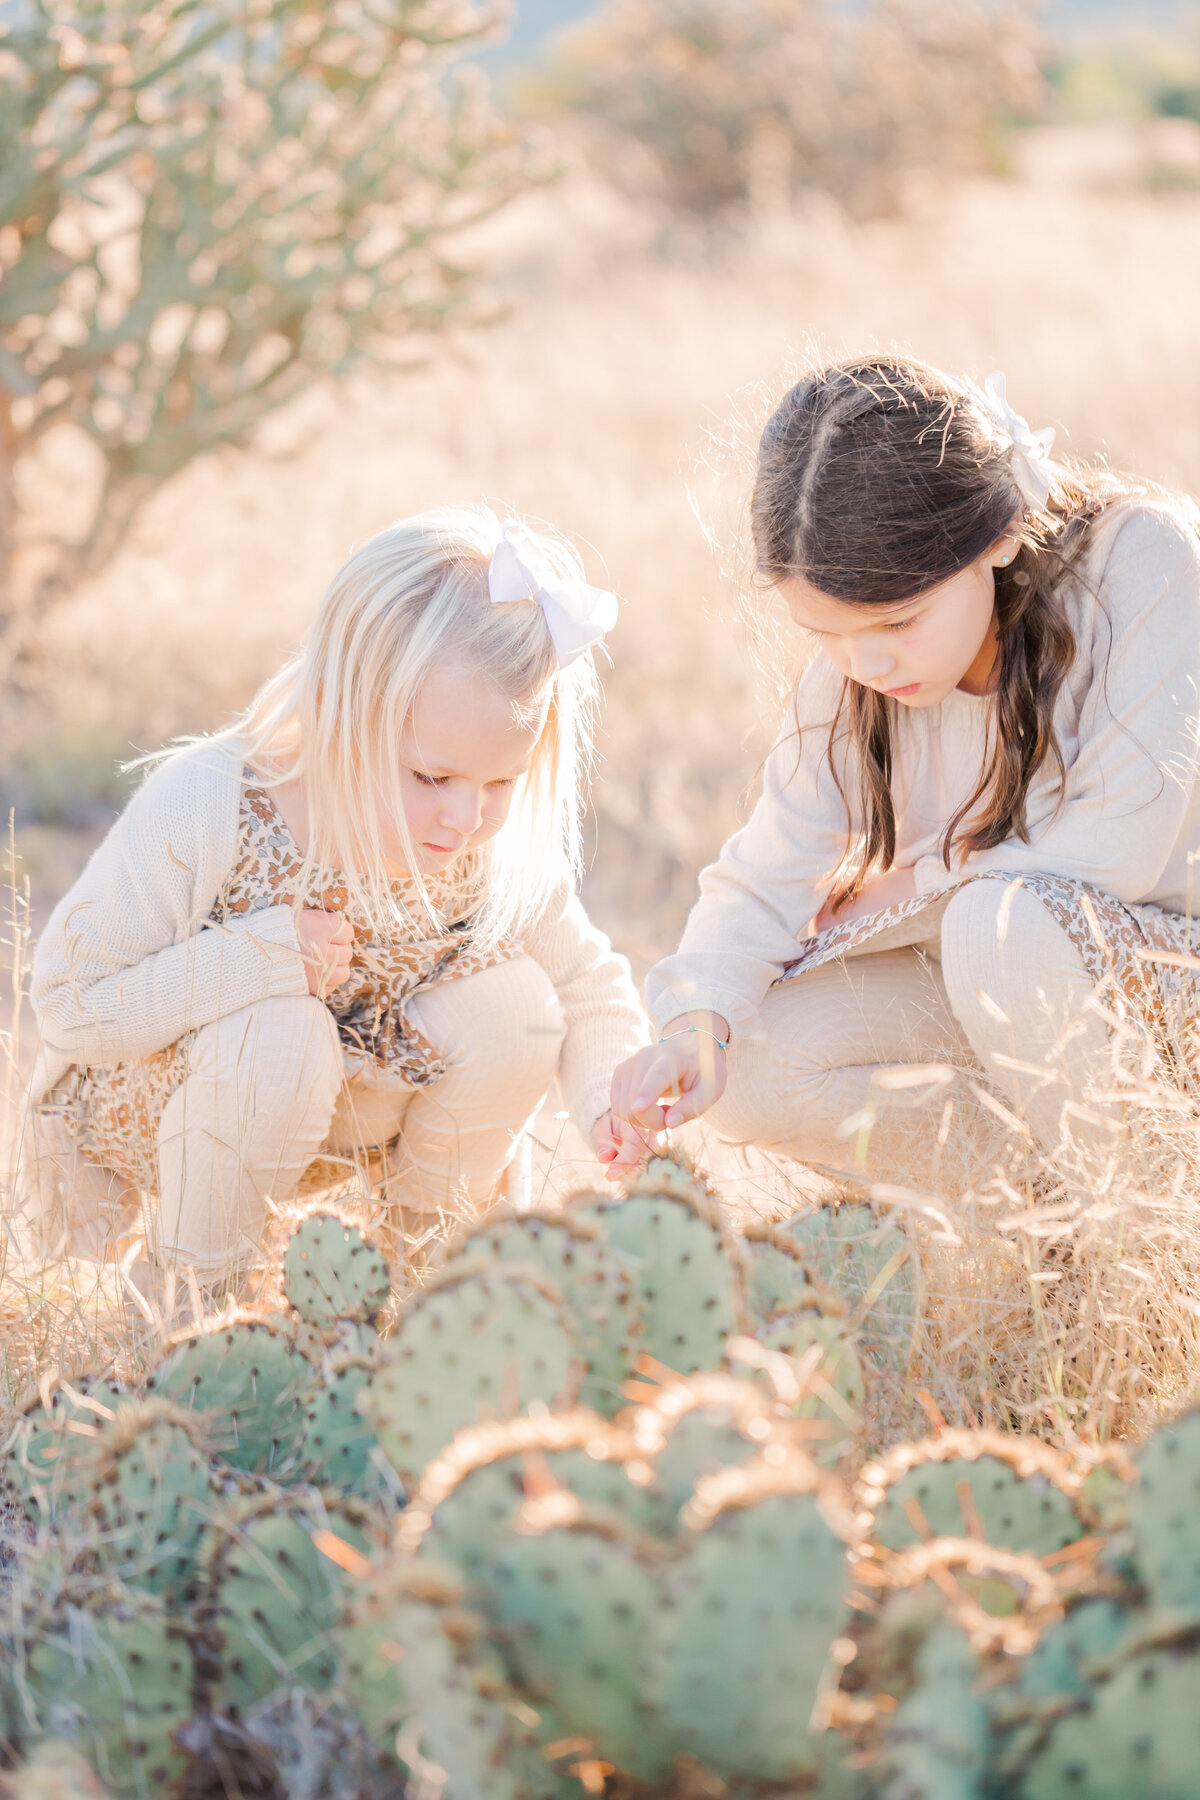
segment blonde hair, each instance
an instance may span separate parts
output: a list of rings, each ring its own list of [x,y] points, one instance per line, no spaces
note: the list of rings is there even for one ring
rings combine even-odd
[[[464,656],[523,713],[551,687],[550,707],[529,771],[519,782],[508,819],[496,838],[479,849],[481,906],[472,923],[473,941],[482,946],[519,934],[537,917],[564,878],[577,879],[581,863],[583,809],[591,764],[598,684],[591,654],[560,670],[542,608],[535,601],[493,606],[488,593],[488,568],[502,528],[489,506],[435,508],[390,525],[357,549],[328,585],[298,652],[257,694],[243,715],[212,741],[238,744],[266,787],[301,781],[309,809],[310,835],[301,884],[317,870],[340,869],[351,895],[372,918],[402,913],[386,871],[380,811],[395,821],[409,869],[413,867],[401,786],[401,739],[415,699],[431,670],[450,654]],[[538,543],[556,577],[582,579],[581,558],[566,540],[541,530]],[[428,897],[418,875],[417,888],[428,910]]]

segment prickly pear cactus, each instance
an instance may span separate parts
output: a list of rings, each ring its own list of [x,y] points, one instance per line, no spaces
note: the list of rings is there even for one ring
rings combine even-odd
[[[338,1636],[340,1688],[383,1758],[411,1770],[415,1780],[434,1775],[453,1800],[563,1800],[574,1784],[562,1783],[536,1748],[527,1720],[538,1716],[511,1691],[479,1621],[463,1610],[461,1585],[452,1571],[397,1566],[384,1570],[356,1606]]]
[[[659,1172],[657,1188],[651,1187],[655,1163],[627,1198],[583,1200],[570,1214],[598,1224],[605,1242],[629,1262],[641,1324],[639,1349],[680,1375],[716,1366],[721,1361],[725,1338],[737,1330],[740,1314],[740,1272],[733,1248],[714,1207],[703,1204],[690,1190],[695,1178],[676,1179],[675,1165],[667,1164],[671,1179]]]
[[[1122,1640],[1131,1633],[1131,1617],[1128,1609],[1110,1598],[1087,1597],[1077,1604],[1062,1618],[1049,1625],[1029,1655],[1021,1663],[1018,1676],[1020,1692],[1032,1699],[1043,1700],[1050,1696],[1084,1695],[1090,1692],[1089,1665],[1111,1658]]]
[[[680,1510],[691,1498],[697,1482],[704,1476],[749,1462],[772,1440],[781,1438],[782,1408],[751,1384],[719,1373],[695,1375],[667,1385],[655,1399],[631,1414],[631,1429],[653,1469],[654,1480],[647,1497],[657,1504],[656,1527],[666,1534],[674,1531]]]
[[[1094,1687],[1087,1702],[1059,1720],[1032,1761],[1022,1782],[1012,1790],[1023,1800],[1129,1800],[1136,1796],[1153,1796],[1157,1800],[1190,1800],[1200,1791],[1200,1718],[1196,1653],[1192,1650],[1153,1650],[1132,1657],[1111,1676]]]
[[[830,1674],[830,1650],[846,1623],[846,1561],[841,1542],[825,1518],[817,1493],[770,1494],[763,1498],[720,1508],[700,1532],[689,1553],[669,1565],[665,1577],[667,1602],[648,1659],[650,1694],[676,1742],[723,1777],[788,1782],[816,1771],[820,1754],[808,1726],[821,1684]]]
[[[534,1401],[570,1402],[579,1377],[577,1346],[558,1292],[540,1272],[517,1265],[480,1266],[475,1259],[464,1259],[411,1296],[395,1333],[382,1344],[378,1361],[358,1399],[359,1410],[374,1429],[383,1450],[406,1485],[416,1485],[425,1464],[463,1427],[484,1419],[509,1417]]]
[[[964,1630],[946,1619],[934,1625],[916,1655],[916,1679],[911,1691],[902,1699],[887,1724],[883,1757],[886,1774],[879,1800],[914,1800],[921,1796],[937,1796],[939,1800],[982,1800],[990,1746],[990,1724],[987,1704],[978,1691],[981,1663]]]
[[[71,1608],[50,1627],[39,1632],[27,1643],[23,1673],[24,1728],[30,1741],[43,1735],[74,1744],[117,1800],[158,1800],[183,1769],[184,1759],[173,1747],[173,1734],[185,1725],[192,1711],[193,1658],[181,1629],[157,1602],[134,1596],[100,1610]]]
[[[352,1323],[342,1326],[326,1348],[304,1398],[304,1460],[310,1479],[333,1486],[346,1495],[377,1491],[378,1484],[372,1453],[377,1447],[376,1435],[358,1410],[358,1402],[377,1360],[381,1340],[369,1327]]]
[[[283,1284],[287,1299],[305,1321],[322,1330],[344,1321],[371,1322],[388,1300],[391,1291],[390,1272],[385,1255],[367,1240],[359,1228],[333,1211],[314,1211],[298,1225],[285,1253]]]
[[[192,1583],[200,1537],[212,1515],[218,1492],[199,1420],[171,1403],[153,1399],[126,1407],[102,1432],[87,1463],[89,1536],[98,1561],[145,1591],[182,1597]]]
[[[854,1341],[840,1321],[805,1312],[791,1317],[778,1317],[757,1335],[764,1349],[785,1355],[794,1367],[802,1393],[789,1409],[793,1417],[808,1422],[808,1449],[823,1463],[833,1464],[856,1441],[866,1396],[866,1378]]]
[[[332,1635],[341,1620],[345,1589],[336,1564],[319,1547],[319,1532],[329,1527],[324,1515],[295,1505],[281,1511],[274,1495],[234,1504],[209,1528],[202,1554],[205,1577],[204,1607],[208,1624],[219,1640],[218,1698],[242,1710],[283,1686],[303,1685],[320,1692],[329,1686],[337,1669]]]
[[[920,1284],[910,1242],[894,1220],[878,1218],[867,1203],[846,1203],[835,1209],[824,1207],[798,1215],[776,1229],[797,1244],[812,1278],[841,1298],[859,1332],[864,1352],[880,1369],[903,1374],[911,1357],[920,1304]]]
[[[510,1539],[518,1515],[529,1498],[557,1490],[574,1498],[591,1513],[633,1529],[651,1528],[659,1523],[662,1509],[654,1495],[629,1480],[620,1461],[598,1461],[583,1449],[500,1452],[468,1471],[437,1506],[421,1546],[422,1556],[455,1566],[480,1592],[491,1584],[497,1556]]]
[[[1127,1493],[1129,1523],[1133,1535],[1138,1572],[1156,1606],[1200,1611],[1200,1409],[1158,1430],[1136,1457],[1138,1479]]]
[[[178,1342],[148,1380],[147,1393],[196,1412],[208,1412],[212,1449],[234,1468],[249,1474],[276,1474],[292,1466],[300,1450],[304,1424],[302,1398],[311,1378],[311,1367],[284,1323],[272,1318],[243,1316],[230,1321],[217,1321],[212,1328]]]
[[[621,1404],[621,1384],[629,1377],[640,1343],[641,1319],[628,1264],[602,1242],[598,1227],[568,1214],[527,1213],[492,1216],[450,1245],[449,1258],[487,1256],[490,1260],[514,1262],[542,1269],[562,1295],[586,1367],[579,1393],[579,1402],[611,1415]]]
[[[84,1471],[93,1447],[105,1426],[137,1398],[130,1389],[115,1383],[84,1378],[76,1382],[59,1382],[46,1396],[30,1403],[19,1417],[6,1443],[2,1483],[19,1498],[31,1518],[51,1520],[61,1512],[76,1511],[86,1498],[88,1479]]]
[[[512,1536],[493,1567],[492,1607],[516,1677],[526,1689],[545,1696],[563,1729],[593,1740],[600,1757],[651,1783],[663,1779],[671,1763],[671,1749],[647,1696],[648,1679],[644,1659],[652,1629],[667,1599],[662,1584],[663,1553],[653,1542],[583,1515],[568,1527]]]
[[[895,1551],[929,1537],[983,1537],[991,1546],[1045,1556],[1078,1540],[1084,1532],[1065,1478],[1066,1461],[1047,1446],[994,1433],[957,1431],[914,1445],[905,1445],[862,1470],[856,1490],[874,1540]]]
[[[779,1316],[789,1316],[808,1309],[828,1310],[831,1296],[828,1291],[814,1284],[801,1246],[785,1232],[769,1225],[750,1225],[743,1230],[742,1247],[746,1270],[745,1299],[748,1329],[757,1331]]]

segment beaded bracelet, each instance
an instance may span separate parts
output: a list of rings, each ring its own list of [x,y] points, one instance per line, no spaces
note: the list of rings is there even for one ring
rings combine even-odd
[[[693,1024],[676,1031],[660,1036],[658,1040],[660,1044],[666,1042],[669,1038],[680,1035],[701,1033],[710,1036],[722,1051],[728,1050],[730,1040],[728,1037],[723,1040],[715,1033],[706,1028]]]

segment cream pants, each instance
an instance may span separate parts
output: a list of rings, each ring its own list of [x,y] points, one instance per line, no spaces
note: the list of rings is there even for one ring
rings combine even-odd
[[[1058,1166],[1091,1175],[1114,1154],[1122,1123],[1112,1103],[1096,1097],[1112,1087],[1110,1033],[1079,955],[1045,907],[1025,889],[990,879],[968,884],[932,913],[925,942],[830,963],[771,988],[761,1008],[761,1030],[733,1040],[726,1093],[709,1117],[720,1136],[736,1143],[765,1145],[806,1163],[937,1193],[981,1185],[1000,1167],[1052,1158]],[[1007,1124],[989,1097],[1017,1122]]]
[[[308,997],[274,998],[228,1015],[197,1032],[190,1049],[187,1076],[163,1110],[158,1136],[160,1206],[154,1230],[160,1256],[193,1267],[201,1281],[219,1279],[254,1260],[265,1222],[266,1202],[292,1199],[305,1169],[320,1154],[351,1157],[358,1151],[394,1143],[386,1197],[409,1215],[472,1214],[490,1203],[518,1143],[555,1077],[565,1028],[557,993],[540,965],[522,956],[429,988],[410,1001],[410,1011],[446,1063],[446,1073],[430,1088],[416,1089],[343,1050],[332,1015],[321,1001]],[[78,1159],[69,1204],[74,1245],[85,1249],[87,1236],[112,1237],[116,1214],[136,1199],[107,1171]],[[56,1184],[63,1191],[68,1175],[59,1169]]]

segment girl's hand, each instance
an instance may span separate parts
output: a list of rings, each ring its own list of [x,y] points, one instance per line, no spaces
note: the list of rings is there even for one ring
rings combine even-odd
[[[354,942],[353,929],[341,913],[305,908],[300,911],[297,923],[298,938],[305,963],[310,994],[323,999],[343,984],[349,978]]]
[[[728,1039],[729,1027],[721,1016],[706,1012],[678,1016],[665,1026],[659,1044],[643,1049],[618,1067],[613,1078],[611,1097],[613,1117],[652,1132],[682,1124],[699,1116],[716,1102],[725,1089],[727,1077],[726,1054],[720,1043]],[[663,1105],[664,1096],[674,1104]],[[695,1023],[696,1032],[687,1028]]]
[[[915,870],[909,867],[890,870],[866,884],[855,898],[834,912],[828,898],[814,921],[813,932],[817,934],[832,927],[877,913],[917,895]]]
[[[615,1118],[611,1112],[605,1112],[594,1124],[591,1134],[592,1145],[599,1160],[607,1164],[608,1180],[617,1181],[644,1162],[654,1149],[654,1144],[625,1120]]]

